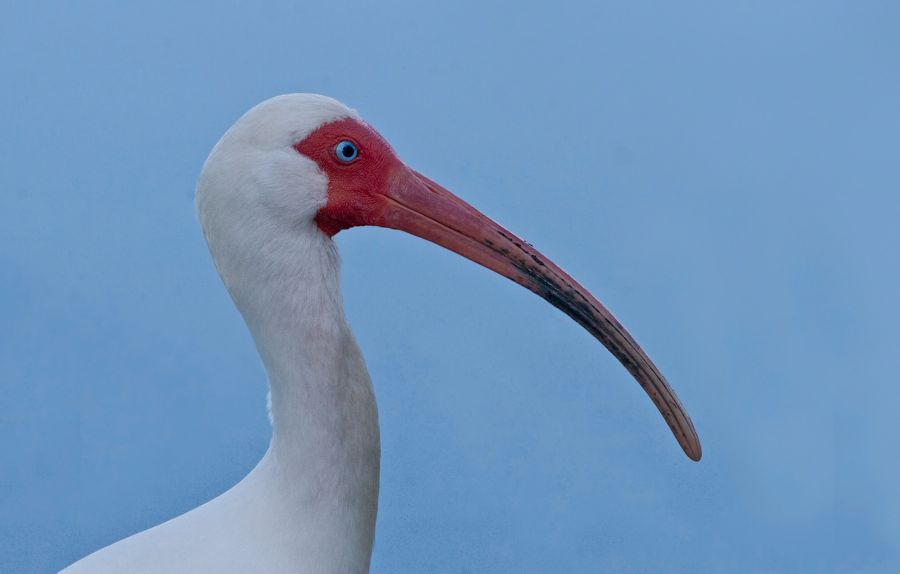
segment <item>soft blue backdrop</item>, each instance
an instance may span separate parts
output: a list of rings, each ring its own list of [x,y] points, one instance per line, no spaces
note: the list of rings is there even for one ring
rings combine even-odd
[[[395,232],[364,228],[339,235],[346,306],[375,381],[383,424],[383,482],[373,572],[900,572],[900,443],[898,365],[900,310],[900,8],[896,2],[663,2],[501,3],[291,2],[4,2],[0,11],[0,497],[0,572],[47,572],[199,504],[231,486],[253,466],[268,445],[264,375],[247,332],[211,266],[194,214],[193,187],[209,148],[243,111],[268,96],[295,90],[328,93],[359,109],[394,145],[402,157],[546,251],[611,307],[657,360],[692,414],[705,446],[702,464],[687,461],[641,390],[603,348],[563,315],[520,288],[430,244]]]

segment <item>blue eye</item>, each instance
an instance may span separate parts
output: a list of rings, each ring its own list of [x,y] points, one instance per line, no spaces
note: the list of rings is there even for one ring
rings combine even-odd
[[[358,149],[356,145],[350,141],[346,140],[343,140],[336,145],[335,150],[335,154],[338,160],[344,163],[349,163],[355,160],[358,156]]]

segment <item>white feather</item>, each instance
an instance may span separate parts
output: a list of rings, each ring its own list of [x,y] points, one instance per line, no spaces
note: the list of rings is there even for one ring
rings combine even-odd
[[[292,149],[292,145],[325,123],[357,114],[333,99],[307,93],[275,97],[256,106],[236,122],[214,147],[201,172],[196,198],[201,224],[217,269],[250,330],[268,373],[273,434],[269,450],[254,470],[232,489],[194,510],[96,552],[64,570],[66,574],[96,573],[165,574],[182,573],[360,573],[368,571],[377,509],[380,449],[376,404],[364,362],[344,317],[339,284],[339,258],[333,241],[317,228],[313,217],[326,200],[327,179],[315,164]]]

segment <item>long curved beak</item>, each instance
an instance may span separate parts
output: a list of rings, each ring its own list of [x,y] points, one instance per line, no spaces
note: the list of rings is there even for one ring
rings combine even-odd
[[[628,332],[602,304],[577,282],[541,253],[436,183],[421,174],[402,165],[394,169],[381,194],[385,199],[369,220],[370,224],[401,230],[440,245],[506,277],[534,292],[565,313],[589,332],[616,357],[638,382],[656,406],[687,456],[697,462],[701,457],[701,446],[692,422],[676,395],[656,366]]]

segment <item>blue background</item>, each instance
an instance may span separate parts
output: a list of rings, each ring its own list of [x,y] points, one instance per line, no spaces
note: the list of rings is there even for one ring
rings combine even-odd
[[[531,294],[451,253],[400,233],[368,228],[340,234],[346,307],[375,381],[383,428],[383,475],[373,572],[896,572],[900,567],[900,445],[898,365],[900,310],[900,8],[895,2],[653,2],[513,3],[279,2],[133,3],[4,2],[0,11],[0,318],[0,572],[46,572],[197,505],[236,483],[264,453],[269,437],[264,374],[248,334],[214,271],[196,221],[192,194],[200,166],[217,138],[250,106],[277,93],[323,92],[356,107],[409,162],[541,248],[607,303],[662,367],[693,417],[705,448],[700,465],[685,458],[649,401],[616,361],[573,322]]]

